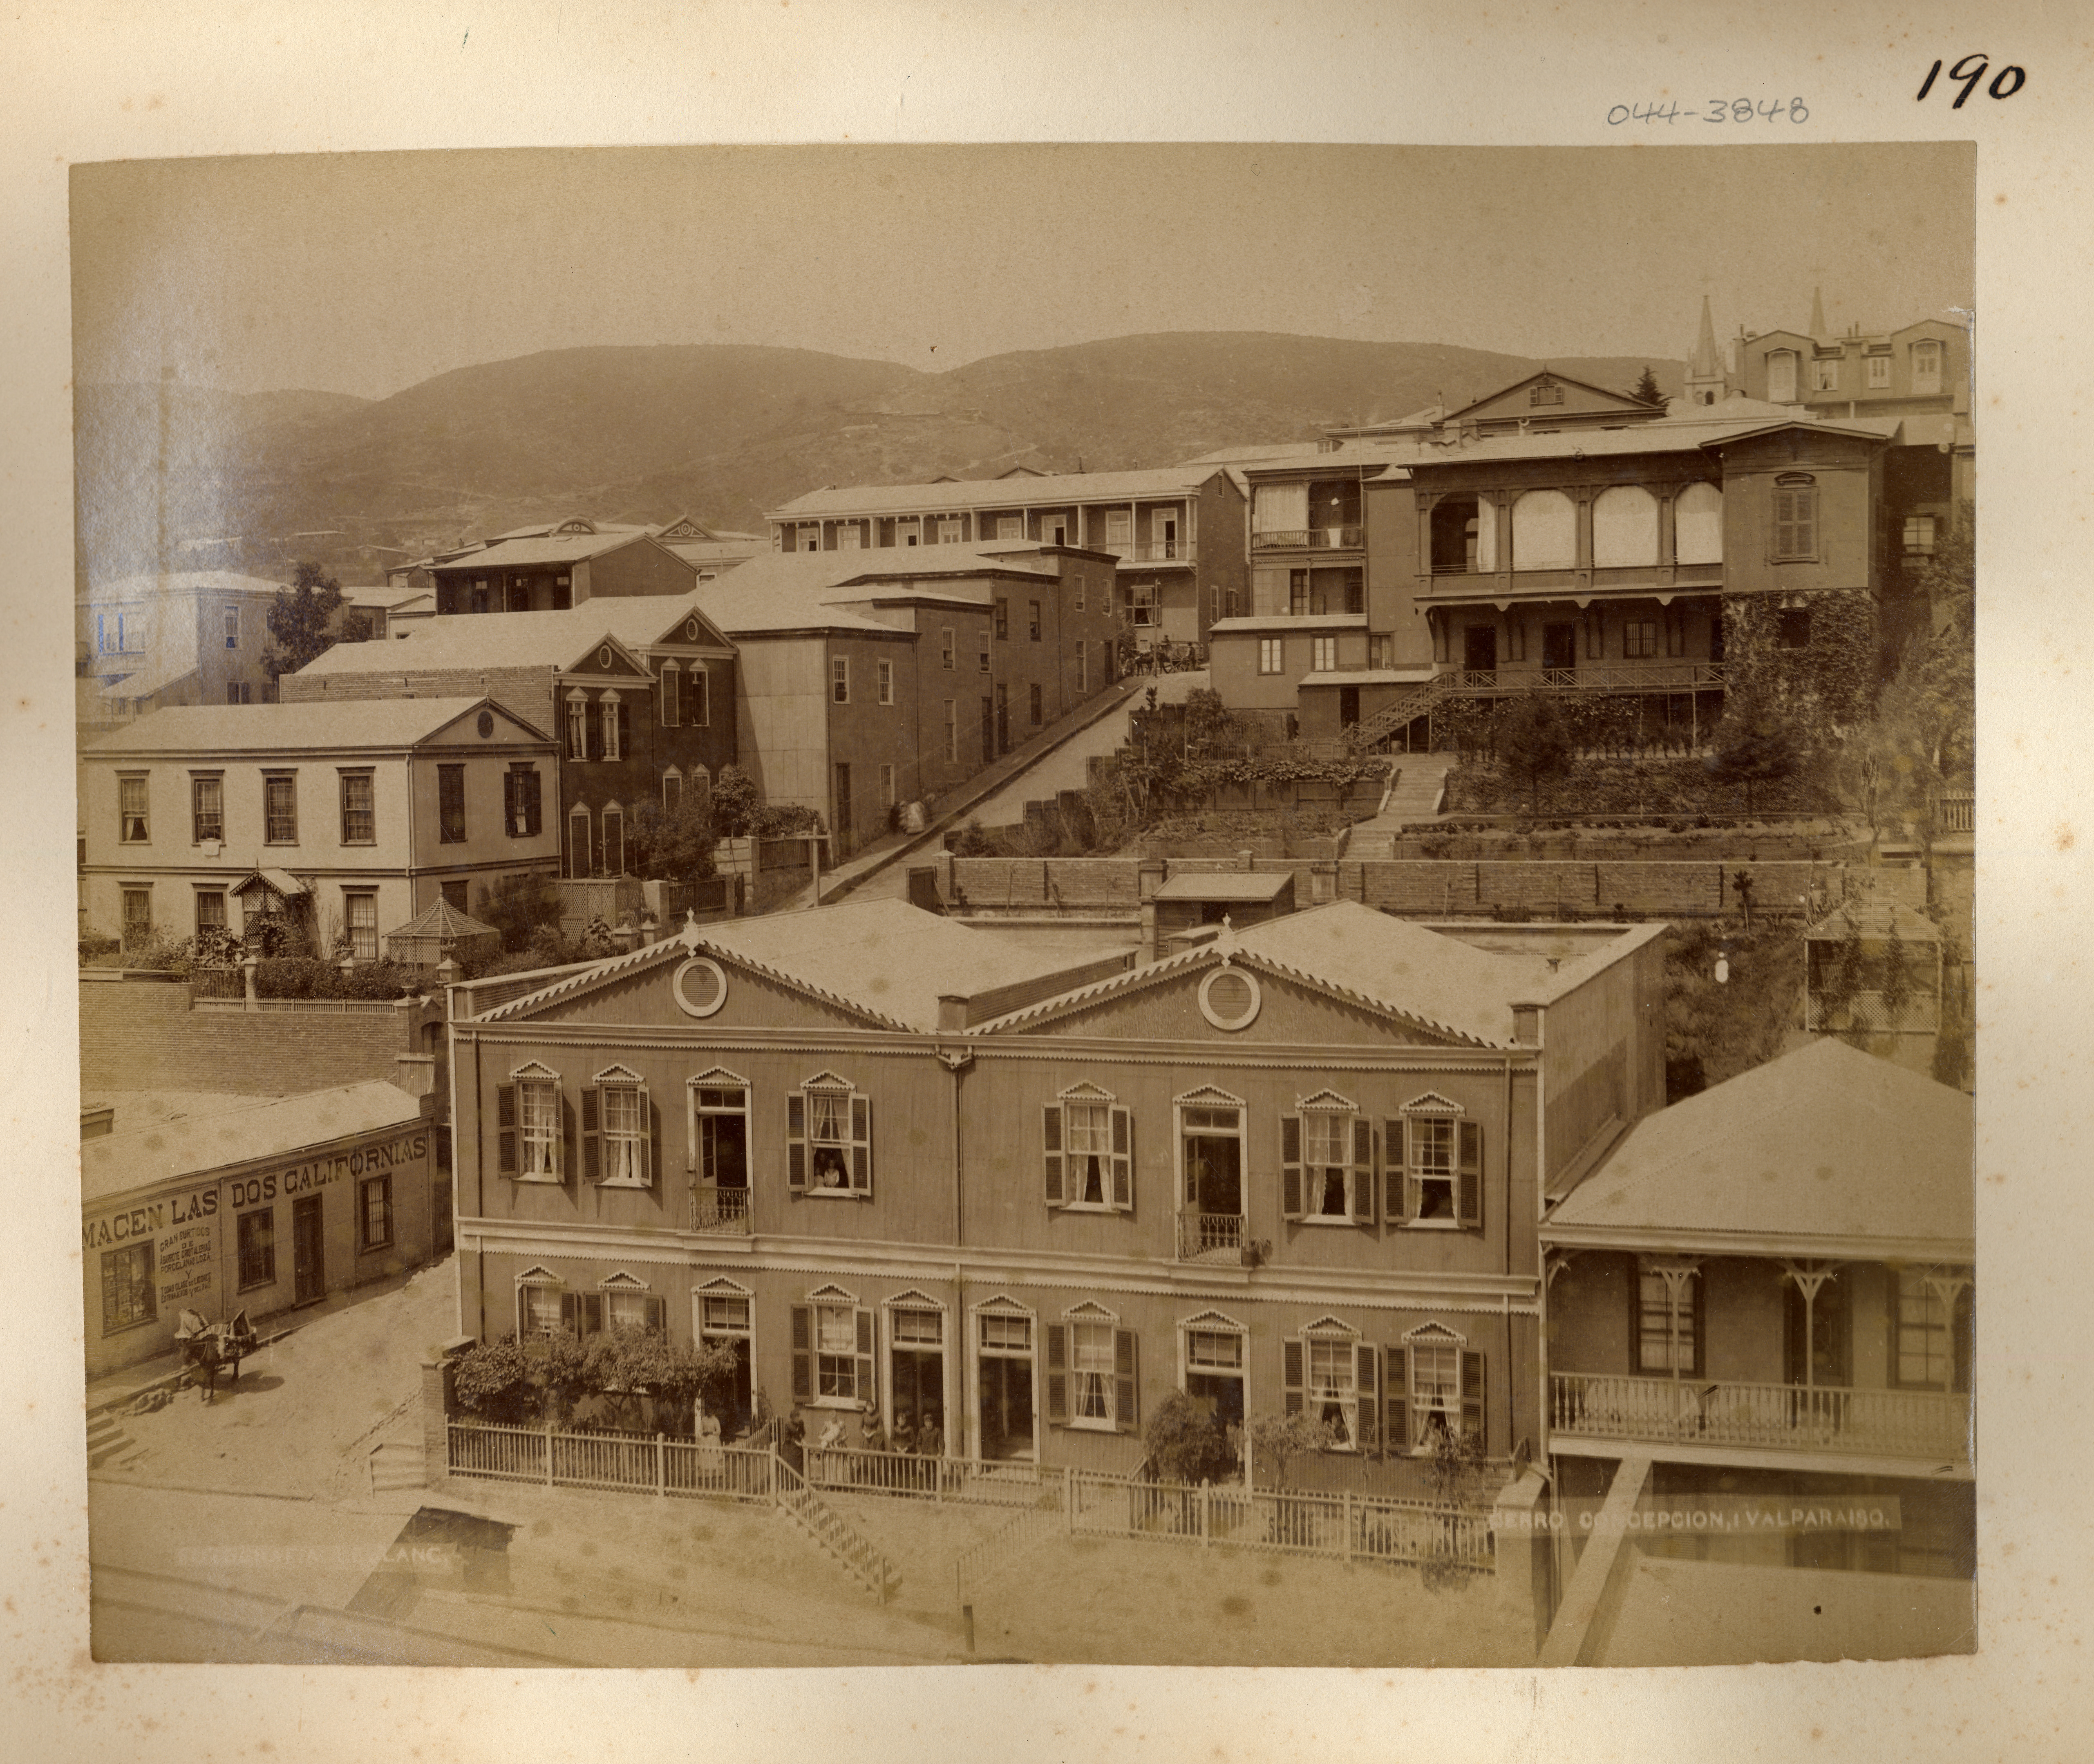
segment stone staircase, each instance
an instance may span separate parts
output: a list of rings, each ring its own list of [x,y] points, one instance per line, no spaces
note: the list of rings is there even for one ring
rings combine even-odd
[[[1418,754],[1401,757],[1394,782],[1382,807],[1374,817],[1352,827],[1343,854],[1346,861],[1365,862],[1393,859],[1395,841],[1405,827],[1432,821],[1439,815],[1445,795],[1446,775],[1454,763],[1451,756]]]
[[[880,1602],[885,1604],[901,1583],[895,1565],[820,1497],[790,1466],[780,1458],[773,1462],[776,1505],[815,1546],[830,1557],[841,1570]]]
[[[92,1471],[113,1462],[121,1469],[145,1454],[124,1428],[119,1418],[113,1411],[105,1410],[89,1419],[87,1431],[88,1469]]]
[[[373,1448],[367,1460],[370,1492],[374,1495],[406,1490],[419,1490],[428,1487],[424,1448],[419,1443],[410,1441],[384,1441]]]

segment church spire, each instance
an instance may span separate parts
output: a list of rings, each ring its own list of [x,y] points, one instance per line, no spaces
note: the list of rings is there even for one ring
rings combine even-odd
[[[1688,367],[1684,385],[1685,394],[1689,405],[1714,404],[1725,395],[1726,389],[1723,369],[1714,339],[1710,298],[1704,294],[1698,337]]]
[[[1822,290],[1814,285],[1814,289],[1809,334],[1814,340],[1822,340],[1827,337],[1822,301]]]

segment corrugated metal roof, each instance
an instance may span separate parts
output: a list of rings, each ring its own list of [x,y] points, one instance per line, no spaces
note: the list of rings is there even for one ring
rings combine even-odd
[[[140,1129],[85,1141],[81,1147],[83,1201],[91,1203],[185,1175],[201,1175],[244,1161],[298,1154],[341,1139],[413,1124],[421,1119],[421,1102],[389,1082],[371,1081],[159,1120]]]
[[[303,749],[323,751],[365,748],[406,748],[421,741],[487,701],[476,697],[406,699],[358,699],[237,706],[174,706],[159,710],[84,747],[85,756],[159,754],[210,755]],[[546,738],[506,710],[493,706],[497,716],[506,719],[538,740]],[[390,644],[354,646],[393,650]]]
[[[669,635],[694,612],[706,617],[705,606],[695,595],[604,597],[559,610],[441,615],[411,622],[401,636],[380,642],[335,645],[300,671],[298,678],[356,674],[393,674],[422,669],[523,667],[564,668],[575,664],[606,636],[635,650],[664,641],[683,641]],[[702,624],[701,646],[723,647],[726,639]]]
[[[1975,1239],[1973,1105],[1968,1095],[1827,1037],[1640,1120],[1612,1154],[1554,1210],[1544,1228],[1576,1227],[1580,1236],[1610,1229],[1674,1233],[1683,1247],[1739,1236],[1823,1239],[1828,1249],[1865,1247],[1870,1240],[1938,1240],[1945,1259],[1968,1258]]]
[[[1166,497],[1194,493],[1219,468],[1212,464],[1112,472],[1046,475],[990,480],[831,488],[809,493],[767,513],[766,519],[779,520],[919,513],[932,514],[986,508],[1055,507],[1147,497]]]

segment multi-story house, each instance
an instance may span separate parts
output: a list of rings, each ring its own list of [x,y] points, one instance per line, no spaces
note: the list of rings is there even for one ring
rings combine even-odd
[[[642,528],[603,523],[573,515],[549,524],[518,529],[469,550],[426,560],[425,567],[434,591],[437,615],[561,610],[593,598],[689,594],[697,584],[698,567]],[[415,567],[408,567],[407,585],[415,585]]]
[[[1213,622],[1243,609],[1245,580],[1241,532],[1246,489],[1240,475],[1219,464],[1146,471],[1048,475],[1021,469],[993,480],[828,489],[802,496],[767,514],[776,548],[786,552],[958,545],[1066,545],[1109,554],[1119,561],[1114,606],[1145,649],[1161,638],[1180,643],[1203,643]]]
[[[80,882],[87,923],[132,940],[158,933],[182,939],[212,927],[240,932],[257,913],[289,913],[324,946],[344,935],[356,959],[376,959],[384,935],[441,897],[468,912],[468,893],[517,873],[550,871],[558,861],[558,828],[542,811],[555,771],[551,738],[485,697],[163,709],[102,738],[83,751],[85,849]]]
[[[771,803],[804,805],[822,815],[838,858],[884,830],[897,805],[936,798],[1106,689],[1116,677],[1111,558],[1070,546],[939,546],[931,549],[768,554],[701,589],[697,599],[736,648],[741,678],[741,761]]]
[[[82,588],[76,596],[76,719],[84,736],[167,706],[264,703],[275,695],[263,660],[268,646],[267,615],[280,584],[229,572],[206,571],[122,578]]]
[[[485,693],[532,728],[558,732],[557,788],[546,808],[560,842],[563,875],[575,878],[626,873],[628,836],[638,808],[651,802],[672,810],[688,796],[706,797],[721,767],[737,759],[738,698],[735,650],[692,596],[597,599],[564,610],[442,616],[417,621],[384,644],[338,645],[280,683],[285,703]]]
[[[1547,1450],[1562,1500],[1600,1499],[1626,1473],[1648,1500],[1696,1502],[1720,1519],[1725,1500],[1879,1511],[1886,1520],[1860,1529],[1705,1524],[1644,1552],[1753,1563],[1967,1577],[1975,1559],[1971,1417],[1974,1231],[1972,1103],[1966,1095],[1827,1038],[1640,1121],[1584,1180],[1550,1184],[1540,1234],[1548,1257]]]
[[[1211,1403],[1223,1418],[1304,1411],[1327,1425],[1331,1449],[1289,1478],[1330,1486],[1407,1490],[1440,1434],[1468,1433],[1499,1461],[1540,1440],[1539,1206],[1662,1099],[1662,928],[1595,925],[1427,929],[1344,902],[1273,919],[1143,963],[1127,949],[1045,949],[890,901],[701,927],[482,1009],[467,987],[453,997],[461,1328],[480,1339],[630,1320],[741,1353],[740,1411],[795,1412],[818,1434],[832,1413],[870,1410],[882,1427],[939,1427],[948,1454],[1129,1471],[1141,1458],[1144,1418],[1175,1390]]]

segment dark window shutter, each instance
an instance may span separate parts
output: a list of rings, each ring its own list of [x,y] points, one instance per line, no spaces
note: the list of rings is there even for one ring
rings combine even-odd
[[[1375,1184],[1373,1153],[1373,1131],[1371,1122],[1363,1118],[1355,1118],[1353,1127],[1353,1172],[1352,1185],[1353,1214],[1355,1223],[1371,1226],[1376,1219],[1375,1193]]]
[[[580,1127],[583,1155],[583,1178],[591,1183],[600,1181],[602,1175],[599,1091],[596,1085],[582,1086],[580,1095]]]
[[[1481,1353],[1464,1351],[1460,1354],[1462,1429],[1464,1436],[1482,1446],[1486,1439],[1485,1389],[1485,1358]]]
[[[667,1301],[663,1297],[649,1296],[644,1300],[645,1326],[650,1333],[666,1339],[667,1333]]]
[[[578,1336],[581,1333],[580,1296],[571,1292],[563,1292],[560,1297],[561,1327],[569,1333]]]
[[[1459,1154],[1458,1210],[1462,1226],[1480,1229],[1482,1220],[1482,1130],[1479,1123],[1465,1120],[1458,1124]]]
[[[1381,1401],[1379,1381],[1380,1357],[1376,1347],[1362,1343],[1356,1349],[1358,1445],[1363,1453],[1379,1455],[1380,1451],[1379,1414]]]
[[[1392,1223],[1400,1222],[1406,1216],[1405,1194],[1406,1176],[1405,1123],[1400,1118],[1384,1120],[1382,1153],[1383,1159],[1384,1218]]]
[[[518,805],[519,774],[510,772],[503,776],[503,823],[506,835],[511,837],[517,836],[520,831]]]
[[[592,1293],[579,1295],[578,1333],[584,1338],[602,1332],[605,1327],[603,1295]]]
[[[788,1164],[787,1178],[789,1188],[804,1192],[807,1181],[807,1149],[805,1136],[805,1106],[803,1096],[795,1093],[787,1097],[787,1148]]]
[[[1043,1132],[1045,1196],[1048,1205],[1059,1206],[1064,1200],[1064,1158],[1062,1154],[1062,1110],[1058,1103],[1043,1107]]]
[[[505,1084],[497,1088],[497,1115],[498,1172],[514,1175],[518,1169],[517,1093],[515,1084]]]
[[[854,1096],[851,1106],[853,1137],[851,1184],[855,1193],[869,1197],[872,1188],[871,1141],[870,1122],[871,1106],[869,1098]]]
[[[665,728],[676,728],[680,723],[680,702],[681,696],[680,671],[665,665],[661,675],[663,689],[659,694],[661,706],[660,724]]]
[[[1301,1411],[1303,1406],[1303,1376],[1304,1350],[1302,1343],[1296,1339],[1283,1341],[1283,1379],[1284,1412],[1289,1414]]]
[[[1407,1347],[1398,1345],[1389,1349],[1385,1373],[1386,1414],[1385,1451],[1392,1454],[1407,1452],[1410,1447],[1407,1402],[1409,1379]]]
[[[1301,1157],[1301,1122],[1297,1115],[1287,1115],[1281,1119],[1283,1193],[1283,1216],[1289,1220],[1301,1218],[1303,1211]]]
[[[591,761],[602,759],[604,751],[601,706],[592,703],[584,706],[585,732],[585,757]]]
[[[1114,1414],[1116,1431],[1125,1432],[1136,1432],[1138,1423],[1139,1386],[1138,1343],[1134,1331],[1117,1329],[1114,1332],[1114,1367],[1115,1385]]]
[[[1111,1162],[1111,1201],[1115,1210],[1132,1211],[1133,1204],[1131,1110],[1115,1107],[1110,1110],[1113,1152]]]
[[[562,1133],[561,1152],[558,1174],[563,1182],[576,1171],[577,1121],[575,1105],[569,1101],[563,1090],[559,1100]]]
[[[805,1402],[812,1396],[811,1307],[805,1305],[791,1306],[791,1391],[795,1401]]]
[[[641,1115],[648,1136],[642,1149],[641,1180],[651,1186],[655,1171],[661,1166],[662,1120],[659,1109],[653,1104],[649,1089],[643,1086],[640,1092]]]
[[[535,769],[522,775],[526,817],[526,832],[528,836],[537,836],[542,831],[542,789],[541,778]]]
[[[855,1312],[856,1345],[854,1394],[862,1403],[875,1401],[877,1389],[874,1371],[874,1315],[871,1309],[861,1307]]]
[[[1057,1324],[1045,1326],[1047,1351],[1047,1396],[1046,1419],[1052,1424],[1065,1424],[1067,1419],[1067,1337],[1065,1326]]]

